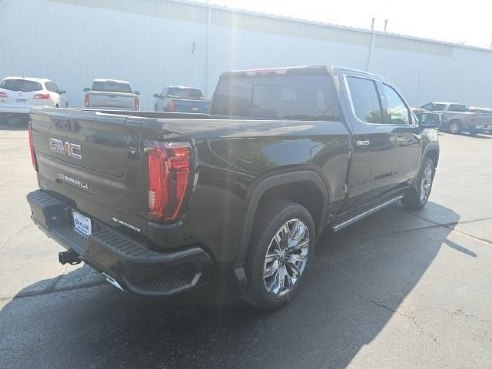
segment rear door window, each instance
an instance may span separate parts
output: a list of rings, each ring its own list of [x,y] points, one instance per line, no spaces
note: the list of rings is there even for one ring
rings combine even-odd
[[[354,113],[359,120],[369,123],[384,123],[383,115],[383,111],[375,80],[351,76],[347,76],[347,81],[351,97]]]
[[[4,79],[0,84],[0,88],[12,91],[16,91],[29,92],[39,91],[43,89],[41,83],[34,81],[22,79]]]
[[[461,104],[450,104],[448,111],[462,112],[466,112],[467,110],[466,106]]]
[[[432,104],[431,108],[427,110],[436,111],[445,111],[447,107],[447,104]]]

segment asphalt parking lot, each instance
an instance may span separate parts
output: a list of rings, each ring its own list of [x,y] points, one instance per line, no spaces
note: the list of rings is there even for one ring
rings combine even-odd
[[[441,158],[429,204],[425,210],[412,213],[404,212],[399,205],[388,208],[337,234],[324,233],[317,247],[317,258],[297,299],[284,309],[273,313],[262,313],[243,305],[217,309],[175,301],[149,300],[118,291],[85,266],[62,266],[57,261],[57,253],[63,249],[38,230],[31,222],[25,195],[37,187],[29,156],[26,130],[14,127],[0,132],[0,368],[361,368],[492,368],[492,136],[441,135]]]

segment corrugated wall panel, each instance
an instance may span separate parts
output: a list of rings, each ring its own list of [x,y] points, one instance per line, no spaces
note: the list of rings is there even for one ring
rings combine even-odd
[[[0,13],[2,28],[10,31],[0,33],[0,77],[7,75],[27,75],[51,78],[69,92],[70,106],[80,106],[82,102],[82,88],[88,86],[93,78],[115,78],[129,80],[142,94],[142,109],[153,109],[153,93],[170,84],[192,85],[204,89],[210,98],[220,72],[233,69],[303,65],[335,64],[364,69],[384,76],[396,83],[412,105],[419,105],[432,100],[452,100],[474,105],[492,106],[490,90],[492,75],[489,71],[492,60],[492,51],[391,35],[324,25],[229,10],[197,4],[163,0],[89,0],[82,2],[75,0],[4,0]]]

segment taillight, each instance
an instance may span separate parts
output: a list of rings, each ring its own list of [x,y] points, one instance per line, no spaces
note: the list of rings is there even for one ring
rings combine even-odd
[[[1,91],[0,92],[0,98],[7,98],[8,96],[5,92]]]
[[[86,107],[89,107],[89,96],[87,93],[84,97],[84,103]]]
[[[29,146],[31,157],[32,164],[35,170],[38,171],[37,161],[35,153],[33,144],[32,127],[31,121],[29,121],[28,126],[28,130]]]
[[[50,99],[50,94],[46,93],[47,94],[36,94],[32,97],[35,99],[42,99],[42,100],[46,99]]]
[[[147,155],[148,167],[148,209],[151,215],[161,220],[168,221],[172,221],[176,219],[182,206],[183,202],[188,186],[191,168],[191,147],[189,143],[185,142],[171,142],[145,141],[145,151]]]
[[[174,100],[170,100],[168,106],[168,111],[171,112],[175,112],[176,110],[176,105]]]
[[[471,120],[474,121],[476,120],[476,115],[478,114],[474,113],[471,115]]]
[[[139,102],[139,98],[137,97],[135,97],[135,100],[134,105],[136,110],[139,110],[139,105],[140,107]]]

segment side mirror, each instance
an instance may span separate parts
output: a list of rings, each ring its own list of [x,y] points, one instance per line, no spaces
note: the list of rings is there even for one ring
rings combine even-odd
[[[58,94],[64,94],[67,92],[64,90],[60,90],[59,89]]]
[[[136,95],[140,95],[140,92],[138,91],[134,91],[135,96]]]
[[[160,95],[158,93],[154,93],[153,96],[153,97],[158,98],[160,98]]]
[[[435,113],[421,113],[419,119],[419,126],[423,127],[424,128],[435,128],[439,127],[441,118],[439,114]]]
[[[90,91],[90,88],[84,88],[83,91],[86,92]]]

